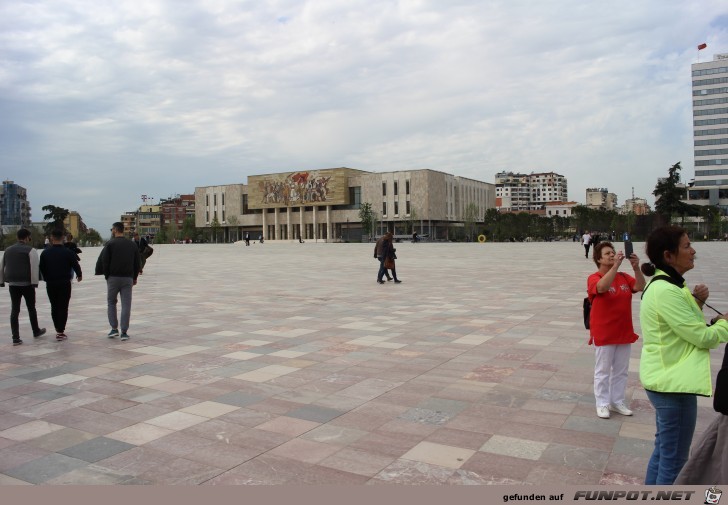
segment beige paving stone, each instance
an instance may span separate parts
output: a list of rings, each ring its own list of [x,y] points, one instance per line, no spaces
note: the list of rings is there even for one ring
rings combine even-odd
[[[135,445],[142,445],[153,440],[157,439],[175,432],[175,430],[161,427],[145,423],[139,423],[106,435],[109,438],[129,443]]]
[[[0,437],[12,440],[21,441],[26,441],[40,437],[56,431],[64,429],[66,427],[60,425],[51,423],[41,420],[35,420],[1,431],[0,432]]]
[[[144,423],[172,430],[181,430],[199,424],[208,420],[209,418],[204,416],[192,414],[180,411],[176,411],[146,420]]]
[[[144,375],[137,377],[122,381],[123,384],[127,384],[140,387],[147,387],[169,381],[169,379],[162,377],[157,377],[150,375]]]
[[[240,409],[240,407],[211,401],[207,401],[181,409],[180,412],[211,418],[218,417]]]
[[[402,456],[402,459],[427,463],[449,468],[459,468],[477,451],[424,441],[414,447]]]

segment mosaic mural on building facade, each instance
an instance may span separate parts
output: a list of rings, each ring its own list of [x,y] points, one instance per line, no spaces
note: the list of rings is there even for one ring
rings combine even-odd
[[[346,192],[346,171],[339,169],[323,170],[301,171],[282,174],[249,177],[249,206],[253,208],[261,208],[309,205],[338,205],[347,203],[348,190]]]

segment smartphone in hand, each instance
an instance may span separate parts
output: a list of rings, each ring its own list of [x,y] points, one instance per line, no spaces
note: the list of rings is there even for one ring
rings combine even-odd
[[[625,242],[624,240],[624,250],[625,258],[629,260],[634,251],[633,250],[633,245],[631,241],[630,240],[626,240]]]

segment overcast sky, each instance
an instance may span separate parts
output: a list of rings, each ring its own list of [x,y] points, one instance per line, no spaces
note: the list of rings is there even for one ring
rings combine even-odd
[[[247,182],[247,175],[345,166],[375,172],[429,168],[492,183],[498,171],[532,172],[553,171],[567,176],[570,200],[584,202],[586,187],[604,187],[617,194],[620,206],[633,192],[652,203],[655,183],[676,161],[682,161],[684,181],[693,178],[691,64],[728,50],[728,4],[725,0],[505,1],[467,0],[321,0],[237,1],[215,0],[3,0],[0,11],[0,175],[27,188],[34,221],[42,221],[44,205],[53,204],[79,211],[87,224],[107,236],[110,223],[141,204],[142,193],[157,199],[194,191],[196,186]],[[697,45],[705,41],[709,46],[698,54]]]

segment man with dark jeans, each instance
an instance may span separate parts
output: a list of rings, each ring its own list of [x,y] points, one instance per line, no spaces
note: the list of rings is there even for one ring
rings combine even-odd
[[[138,246],[131,240],[124,237],[124,227],[122,222],[116,222],[111,226],[112,238],[105,246],[102,252],[102,272],[107,281],[107,313],[111,330],[108,335],[109,339],[120,335],[122,341],[130,339],[127,332],[129,326],[132,296],[132,287],[137,284],[137,278],[141,269],[141,258]],[[119,321],[116,308],[119,295],[121,299],[121,316]],[[119,333],[119,322],[120,326],[121,334]]]
[[[55,328],[57,341],[67,340],[65,329],[68,317],[68,309],[72,291],[71,284],[74,271],[78,282],[82,281],[82,272],[78,261],[76,252],[63,244],[63,230],[57,229],[51,232],[51,246],[47,248],[41,253],[39,267],[43,279],[46,283],[46,290],[51,306],[51,315]]]
[[[39,281],[39,256],[31,244],[31,232],[23,227],[17,231],[18,242],[6,249],[0,261],[0,287],[4,287],[5,283],[8,282],[11,301],[11,312],[10,319],[13,345],[19,345],[23,343],[19,335],[19,315],[21,298],[25,300],[34,337],[39,337],[45,333],[47,329],[39,327],[35,305],[35,290]]]

